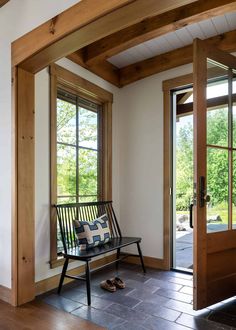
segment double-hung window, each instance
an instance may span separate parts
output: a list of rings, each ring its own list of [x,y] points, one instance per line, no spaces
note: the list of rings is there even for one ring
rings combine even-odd
[[[112,106],[113,97],[111,93],[63,68],[57,65],[51,65],[50,70],[51,112],[51,220],[51,224],[50,228],[51,232],[51,267],[58,266],[58,254],[62,249],[55,211],[54,204],[61,204],[79,202],[87,202],[99,200],[107,200],[111,199],[112,184],[111,162],[112,156]]]
[[[101,188],[102,184],[101,169],[102,151],[100,146],[102,137],[100,127],[102,112],[102,105],[98,104],[74,94],[70,94],[62,89],[58,89],[57,94],[57,203],[80,202],[96,201],[101,199]]]

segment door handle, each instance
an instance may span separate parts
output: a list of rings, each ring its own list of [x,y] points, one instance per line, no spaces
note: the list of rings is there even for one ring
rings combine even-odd
[[[209,203],[210,201],[210,196],[206,194],[206,188],[205,181],[205,177],[201,176],[199,180],[200,196],[199,206],[202,207],[204,207],[206,203]]]
[[[194,204],[190,204],[189,207],[189,222],[190,228],[193,228],[193,208]]]

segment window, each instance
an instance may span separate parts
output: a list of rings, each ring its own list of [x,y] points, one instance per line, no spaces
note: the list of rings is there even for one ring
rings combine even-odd
[[[112,137],[111,124],[111,114],[112,94],[55,64],[50,67],[51,91],[51,205],[58,203],[85,202],[100,200],[111,199],[111,141]],[[52,206],[51,211],[51,267],[58,266],[58,253],[62,249],[55,211]]]
[[[102,155],[99,147],[102,137],[99,129],[102,113],[102,107],[103,106],[64,91],[58,88],[57,95],[57,203],[80,202],[95,201],[101,199],[101,163]]]

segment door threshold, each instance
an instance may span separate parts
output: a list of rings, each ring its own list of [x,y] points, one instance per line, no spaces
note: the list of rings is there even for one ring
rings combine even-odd
[[[193,275],[193,271],[194,270],[185,268],[179,267],[177,268],[171,268],[171,271],[177,272],[185,274]]]

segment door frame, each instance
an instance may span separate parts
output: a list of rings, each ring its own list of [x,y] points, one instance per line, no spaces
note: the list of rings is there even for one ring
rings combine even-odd
[[[163,81],[162,85],[163,95],[164,112],[163,121],[164,135],[163,148],[164,152],[163,175],[163,229],[164,240],[163,244],[164,254],[163,252],[164,263],[164,267],[167,271],[171,269],[171,257],[172,235],[171,230],[172,226],[171,222],[172,216],[171,217],[172,209],[172,194],[173,190],[172,183],[172,135],[172,103],[171,94],[172,90],[186,87],[193,84],[193,73],[192,73]]]

